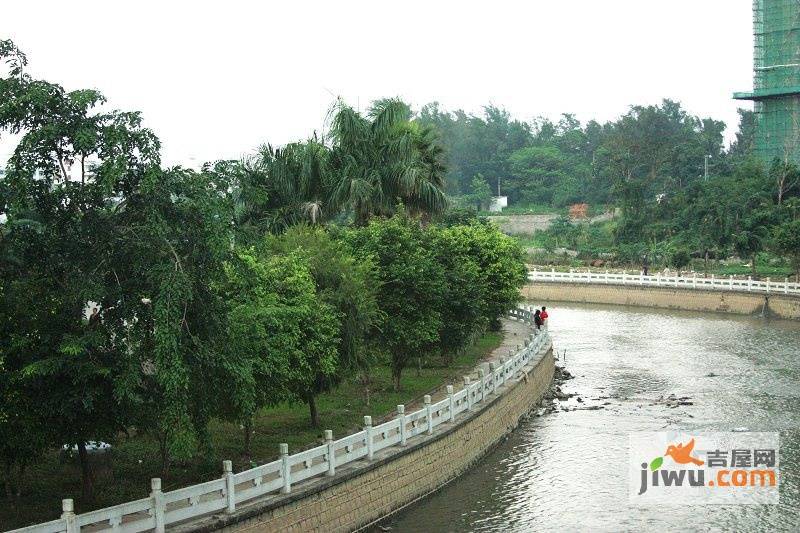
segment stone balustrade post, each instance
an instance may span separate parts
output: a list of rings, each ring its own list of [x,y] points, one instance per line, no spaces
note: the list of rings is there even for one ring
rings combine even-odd
[[[489,375],[491,394],[495,393],[496,389],[496,363],[490,361],[489,366]]]
[[[748,281],[747,286],[747,290],[750,291],[752,290],[752,276],[748,276],[747,279]]]
[[[480,382],[480,401],[483,402],[485,397],[486,379],[486,374],[484,368],[480,367],[478,371],[479,378]]]
[[[771,279],[772,278],[768,277],[766,279],[766,291],[768,295],[770,293],[771,285]]]
[[[235,510],[235,486],[234,477],[232,469],[232,461],[228,460],[223,460],[223,476],[225,480],[226,490],[226,514],[232,514]]]
[[[789,281],[787,276],[784,281],[784,294],[788,294],[788,285]]]
[[[335,468],[336,464],[335,455],[333,436],[332,430],[324,430],[324,436],[326,443],[326,452],[328,464],[328,469],[326,473],[327,476],[331,477],[335,475]]]
[[[367,458],[370,462],[373,458],[374,448],[373,439],[372,416],[364,416],[363,420],[364,424],[364,429],[366,436]]]
[[[164,497],[161,486],[161,478],[151,478],[151,491],[150,496],[152,500],[152,515],[154,519],[154,531],[157,533],[164,533],[165,529],[165,514],[166,506],[164,501]]]
[[[74,503],[73,499],[62,499],[62,511],[61,518],[65,523],[65,529],[67,533],[79,533],[79,528],[77,525],[76,516],[74,510]]]
[[[426,433],[430,436],[433,432],[432,410],[431,403],[431,395],[424,395],[423,401],[425,406],[426,416]]]
[[[455,412],[454,414],[455,406],[453,391],[453,385],[447,385],[447,389],[446,387],[449,403],[449,421],[452,423],[454,420]]]
[[[288,454],[288,443],[280,443],[279,448],[280,458],[282,462],[281,469],[281,475],[283,482],[280,493],[287,494],[291,492],[291,467]]]
[[[400,426],[400,445],[405,446],[407,441],[406,430],[406,421],[405,410],[404,405],[397,405],[397,416],[399,420]]]
[[[469,389],[470,385],[470,376],[464,376],[463,379],[464,389],[466,393],[467,411],[471,410],[472,406],[472,399],[471,394]]]

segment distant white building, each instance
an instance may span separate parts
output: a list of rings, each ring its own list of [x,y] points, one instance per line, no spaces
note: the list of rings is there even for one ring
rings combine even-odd
[[[501,212],[503,208],[508,207],[508,200],[507,196],[495,196],[497,197],[492,197],[491,201],[489,205],[489,212]]]

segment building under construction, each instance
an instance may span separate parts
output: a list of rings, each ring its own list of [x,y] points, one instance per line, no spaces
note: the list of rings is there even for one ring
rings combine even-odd
[[[734,93],[734,98],[741,100],[753,100],[756,114],[756,129],[755,150],[757,155],[769,164],[777,158],[783,161],[800,161],[800,0],[753,0],[754,37],[754,87],[752,93]]]

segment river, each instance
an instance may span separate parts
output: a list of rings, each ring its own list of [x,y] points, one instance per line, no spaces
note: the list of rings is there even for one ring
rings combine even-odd
[[[561,385],[564,392],[576,392],[583,402],[573,398],[559,404],[568,408],[602,406],[599,410],[562,410],[530,418],[467,473],[435,493],[379,524],[398,532],[479,531],[684,531],[689,530],[800,531],[800,323],[759,318],[605,306],[569,304],[550,308],[550,331],[557,351],[566,353],[565,367],[577,377]],[[628,502],[628,436],[630,432],[676,430],[695,431],[780,431],[781,496],[779,505],[639,506]],[[673,407],[654,402],[671,394],[690,398],[692,405]]]

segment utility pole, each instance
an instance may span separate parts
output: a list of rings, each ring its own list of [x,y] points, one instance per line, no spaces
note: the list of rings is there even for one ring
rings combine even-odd
[[[497,196],[499,197],[501,196],[500,189],[500,176],[498,176],[497,181]]]
[[[704,158],[705,168],[704,177],[704,181],[708,180],[709,160],[712,156],[710,155],[705,155]]]

